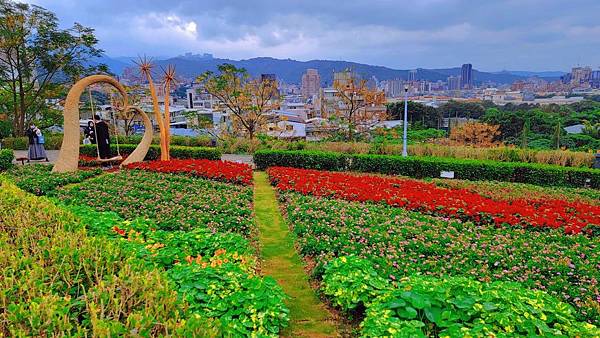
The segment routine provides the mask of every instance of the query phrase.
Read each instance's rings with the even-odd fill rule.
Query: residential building
[[[408,74],[408,80],[409,82],[413,82],[417,80],[417,78],[418,70],[414,69],[416,70],[410,70]]]
[[[596,70],[591,73],[591,77],[590,82],[591,87],[595,89],[600,89],[600,70]]]
[[[463,64],[461,68],[461,86],[460,84],[461,89],[472,89],[473,87],[472,68],[472,64]]]
[[[269,136],[281,138],[299,138],[306,139],[306,120],[294,112],[292,112],[281,110],[275,110],[268,116],[267,133]]]
[[[302,94],[305,98],[309,98],[314,96],[314,95],[318,94],[320,87],[320,75],[316,69],[307,69],[306,73],[302,77],[302,86],[301,88]]]
[[[570,83],[575,86],[589,86],[589,84],[591,77],[592,73],[592,69],[589,67],[574,67],[573,69],[572,67],[571,77],[571,81]]]
[[[451,76],[447,78],[448,86],[448,90],[452,91],[461,89],[461,77]]]

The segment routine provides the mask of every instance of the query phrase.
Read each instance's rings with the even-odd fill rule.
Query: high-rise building
[[[460,84],[461,89],[471,89],[473,88],[472,69],[472,64],[463,64],[461,68],[461,86]]]
[[[453,76],[451,76],[447,78],[448,86],[448,90],[460,90],[461,86],[461,77]]]
[[[319,92],[320,86],[320,75],[316,69],[307,69],[306,73],[302,77],[302,87],[301,91],[303,96],[307,98],[311,97],[315,95]]]
[[[591,76],[590,84],[592,88],[600,89],[600,70],[596,70],[598,71],[592,71]]]
[[[408,81],[411,82],[415,81],[417,80],[417,76],[418,70],[410,70],[408,74]]]
[[[571,84],[576,86],[587,85],[590,81],[592,73],[592,69],[589,67],[574,67],[573,69],[572,67],[571,78]]]
[[[393,80],[389,80],[385,81],[385,86],[384,84],[383,89],[387,97],[393,98],[401,96],[403,93],[404,81],[400,79],[391,79]]]

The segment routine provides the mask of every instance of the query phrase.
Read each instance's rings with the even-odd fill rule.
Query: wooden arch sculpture
[[[128,105],[128,101],[127,94],[124,87],[115,79],[107,75],[93,75],[84,78],[75,83],[68,93],[65,103],[64,110],[64,131],[62,144],[58,158],[53,168],[52,172],[72,172],[78,170],[80,140],[79,111],[79,102],[82,94],[88,86],[97,83],[106,83],[111,85],[118,90],[123,98],[123,106],[128,110],[134,110],[139,113],[142,117],[145,128],[145,133],[140,143],[122,164],[126,164],[135,162],[142,161],[146,155],[150,147],[152,140],[152,125],[150,120],[146,113],[138,107]]]

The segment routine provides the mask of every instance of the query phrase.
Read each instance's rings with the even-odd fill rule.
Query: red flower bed
[[[246,164],[224,161],[219,161],[200,159],[174,159],[169,161],[154,161],[134,163],[124,166],[129,169],[137,169],[165,173],[189,174],[189,175],[230,182],[248,185],[252,184],[252,168]]]
[[[354,201],[380,201],[392,205],[436,215],[464,218],[479,223],[488,223],[557,228],[564,228],[566,233],[593,232],[593,227],[600,226],[600,206],[595,206],[575,201],[571,202],[554,199],[534,200],[517,199],[512,201],[494,200],[464,189],[452,189],[442,188],[430,183],[409,179],[343,173],[279,167],[271,167],[268,172],[271,181],[280,191],[291,191],[319,196],[329,196]]]

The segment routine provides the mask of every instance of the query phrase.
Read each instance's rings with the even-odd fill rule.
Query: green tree
[[[278,88],[277,82],[271,80],[251,79],[245,68],[238,68],[230,64],[223,64],[218,66],[219,74],[208,71],[204,73],[197,78],[197,82],[202,84],[207,92],[219,100],[220,109],[221,108],[231,115],[232,129],[241,134],[245,134],[251,139],[266,126],[268,120],[268,116],[271,111],[279,107]]]
[[[438,108],[442,113],[444,117],[464,118],[468,118],[479,119],[486,112],[482,104],[473,102],[469,102],[449,101]]]
[[[12,122],[14,134],[20,135],[24,133],[27,122],[33,120],[45,120],[44,114],[53,113],[47,106],[46,100],[65,90],[63,86],[88,73],[107,70],[105,65],[88,65],[91,58],[100,56],[102,51],[96,47],[98,41],[91,29],[76,23],[71,28],[61,29],[55,14],[39,6],[20,3],[9,0],[0,0],[0,89],[9,93],[9,99],[6,103],[9,118]]]

